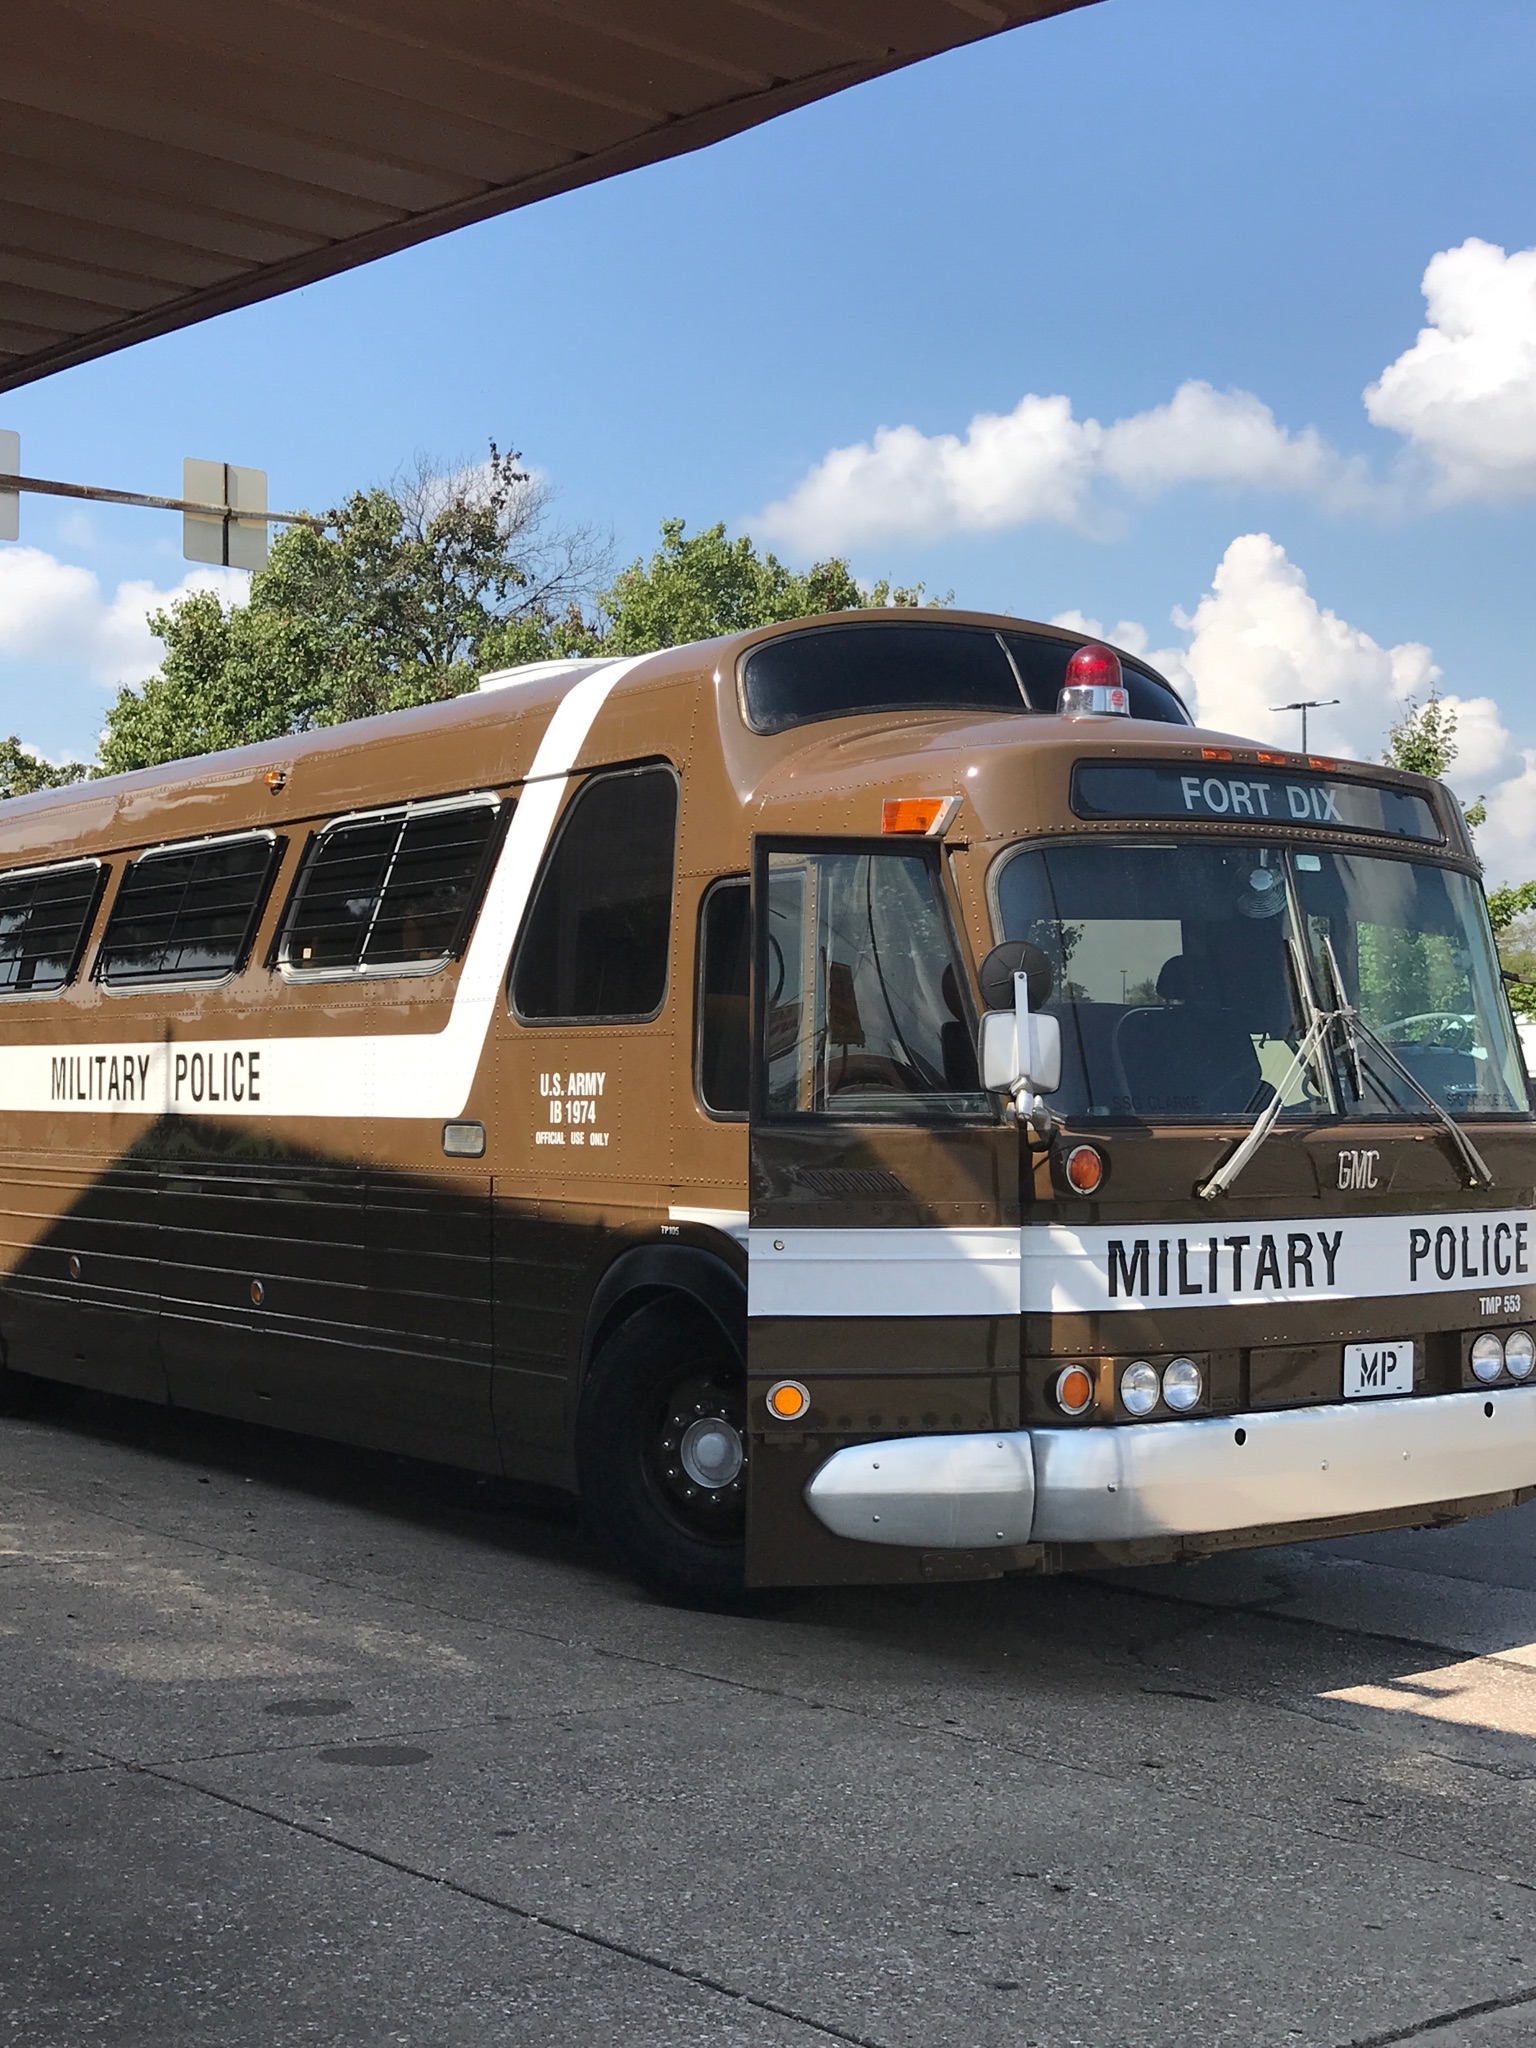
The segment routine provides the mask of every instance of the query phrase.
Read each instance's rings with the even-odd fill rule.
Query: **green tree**
[[[661,525],[661,545],[648,562],[637,559],[598,597],[598,618],[590,624],[588,645],[571,650],[634,654],[816,614],[891,605],[904,607],[947,603],[949,598],[926,600],[923,585],[894,589],[884,580],[865,592],[844,559],[832,558],[801,574],[788,569],[772,552],[759,553],[748,535],[728,540],[723,522],[688,536],[683,519],[666,519]]]
[[[1436,778],[1442,778],[1458,754],[1456,713],[1432,690],[1426,702],[1420,706],[1415,699],[1408,699],[1403,717],[1390,728],[1383,760],[1387,764],[1406,771]]]
[[[1423,706],[1410,697],[1402,719],[1390,728],[1384,762],[1405,771],[1442,779],[1459,752],[1456,712],[1432,691]],[[1473,804],[1462,808],[1468,827],[1474,830],[1486,820],[1486,804],[1481,797]]]
[[[472,688],[486,668],[501,665],[506,634],[521,631],[541,650],[556,622],[589,593],[604,566],[605,549],[587,529],[552,529],[546,495],[515,454],[502,454],[493,444],[486,465],[446,477],[423,465],[392,488],[356,492],[326,517],[325,531],[292,527],[274,545],[268,566],[253,577],[247,602],[225,605],[215,592],[196,592],[149,620],[166,647],[160,669],[141,688],[121,690],[108,716],[100,754],[100,772],[110,773],[450,697]]]
[[[72,784],[86,777],[90,771],[86,764],[71,761],[60,764],[52,764],[22,744],[15,735],[0,740],[0,800]]]

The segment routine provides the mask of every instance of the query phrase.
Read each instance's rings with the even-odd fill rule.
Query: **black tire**
[[[582,1394],[577,1431],[578,1475],[584,1514],[625,1571],[670,1604],[731,1612],[763,1612],[779,1602],[745,1587],[746,1446],[744,1365],[736,1349],[709,1318],[686,1302],[657,1301],[640,1310],[607,1339],[592,1362]],[[697,1483],[700,1444],[725,1480],[716,1487]],[[685,1467],[682,1444],[692,1431],[691,1467]],[[732,1474],[733,1441],[742,1461]]]

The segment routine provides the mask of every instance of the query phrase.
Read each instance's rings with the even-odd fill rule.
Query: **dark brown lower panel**
[[[126,1397],[164,1403],[168,1394],[160,1354],[157,1315],[141,1304],[100,1302],[14,1279],[0,1291],[0,1334],[4,1340],[5,1362],[19,1372]]]
[[[576,1380],[571,1371],[539,1371],[498,1363],[492,1372],[492,1405],[505,1473],[510,1478],[573,1491],[577,1485],[573,1441]]]
[[[249,1327],[235,1328],[222,1319],[165,1316],[166,1344],[176,1357],[175,1398],[182,1405],[343,1442],[498,1473],[502,1470],[492,1422],[489,1368],[366,1343],[356,1331],[332,1338],[290,1328],[268,1328],[254,1341]]]

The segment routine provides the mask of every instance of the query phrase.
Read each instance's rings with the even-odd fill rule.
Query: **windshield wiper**
[[[1264,1142],[1282,1112],[1286,1092],[1330,1034],[1337,1032],[1337,1045],[1358,1102],[1364,1092],[1360,1052],[1361,1040],[1407,1083],[1454,1142],[1472,1188],[1495,1186],[1493,1173],[1466,1132],[1346,998],[1342,976],[1330,941],[1325,935],[1322,942],[1334,1006],[1326,1011],[1317,1007],[1293,942],[1288,942],[1293,971],[1309,1023],[1288,1070],[1272,1098],[1239,1146],[1196,1192],[1207,1201],[1227,1191]]]
[[[1495,1185],[1494,1176],[1475,1145],[1446,1109],[1347,1000],[1339,966],[1329,938],[1325,934],[1322,944],[1341,1030],[1341,1049],[1357,1100],[1364,1094],[1359,1047],[1360,1038],[1414,1091],[1453,1140],[1468,1174],[1470,1187]]]
[[[1353,1028],[1396,1074],[1406,1082],[1452,1139],[1467,1171],[1469,1187],[1492,1187],[1496,1182],[1491,1170],[1468,1135],[1444,1107],[1400,1059],[1389,1044],[1354,1011],[1350,1015]]]
[[[1308,1067],[1335,1019],[1335,1013],[1317,1011],[1297,1047],[1290,1066],[1270,1100],[1238,1147],[1196,1191],[1201,1199],[1210,1200],[1227,1191],[1270,1133],[1285,1107],[1285,1094],[1294,1080]]]
[[[1243,1141],[1196,1191],[1201,1200],[1210,1200],[1227,1191],[1265,1141],[1285,1108],[1285,1097],[1293,1082],[1311,1066],[1331,1028],[1340,1021],[1338,1010],[1321,1011],[1312,995],[1309,980],[1294,938],[1285,941],[1295,987],[1307,1024],[1287,1071]],[[1331,1108],[1335,1107],[1331,1077],[1325,1063],[1322,1070]]]
[[[1329,936],[1324,934],[1321,941],[1331,986],[1333,1012],[1339,1026],[1335,1047],[1340,1056],[1357,1102],[1363,1097],[1364,1090],[1358,1043],[1354,1026],[1360,1020],[1349,1004],[1338,961]]]

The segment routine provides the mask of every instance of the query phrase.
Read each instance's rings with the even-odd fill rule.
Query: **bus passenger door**
[[[1019,1144],[979,1084],[969,980],[936,844],[886,842],[759,843],[753,877],[755,932],[750,1201],[748,1582],[763,1584],[916,1577],[912,1552],[833,1537],[804,1506],[803,1487],[822,1461],[843,1444],[880,1437],[1016,1427],[1019,1413]]]

